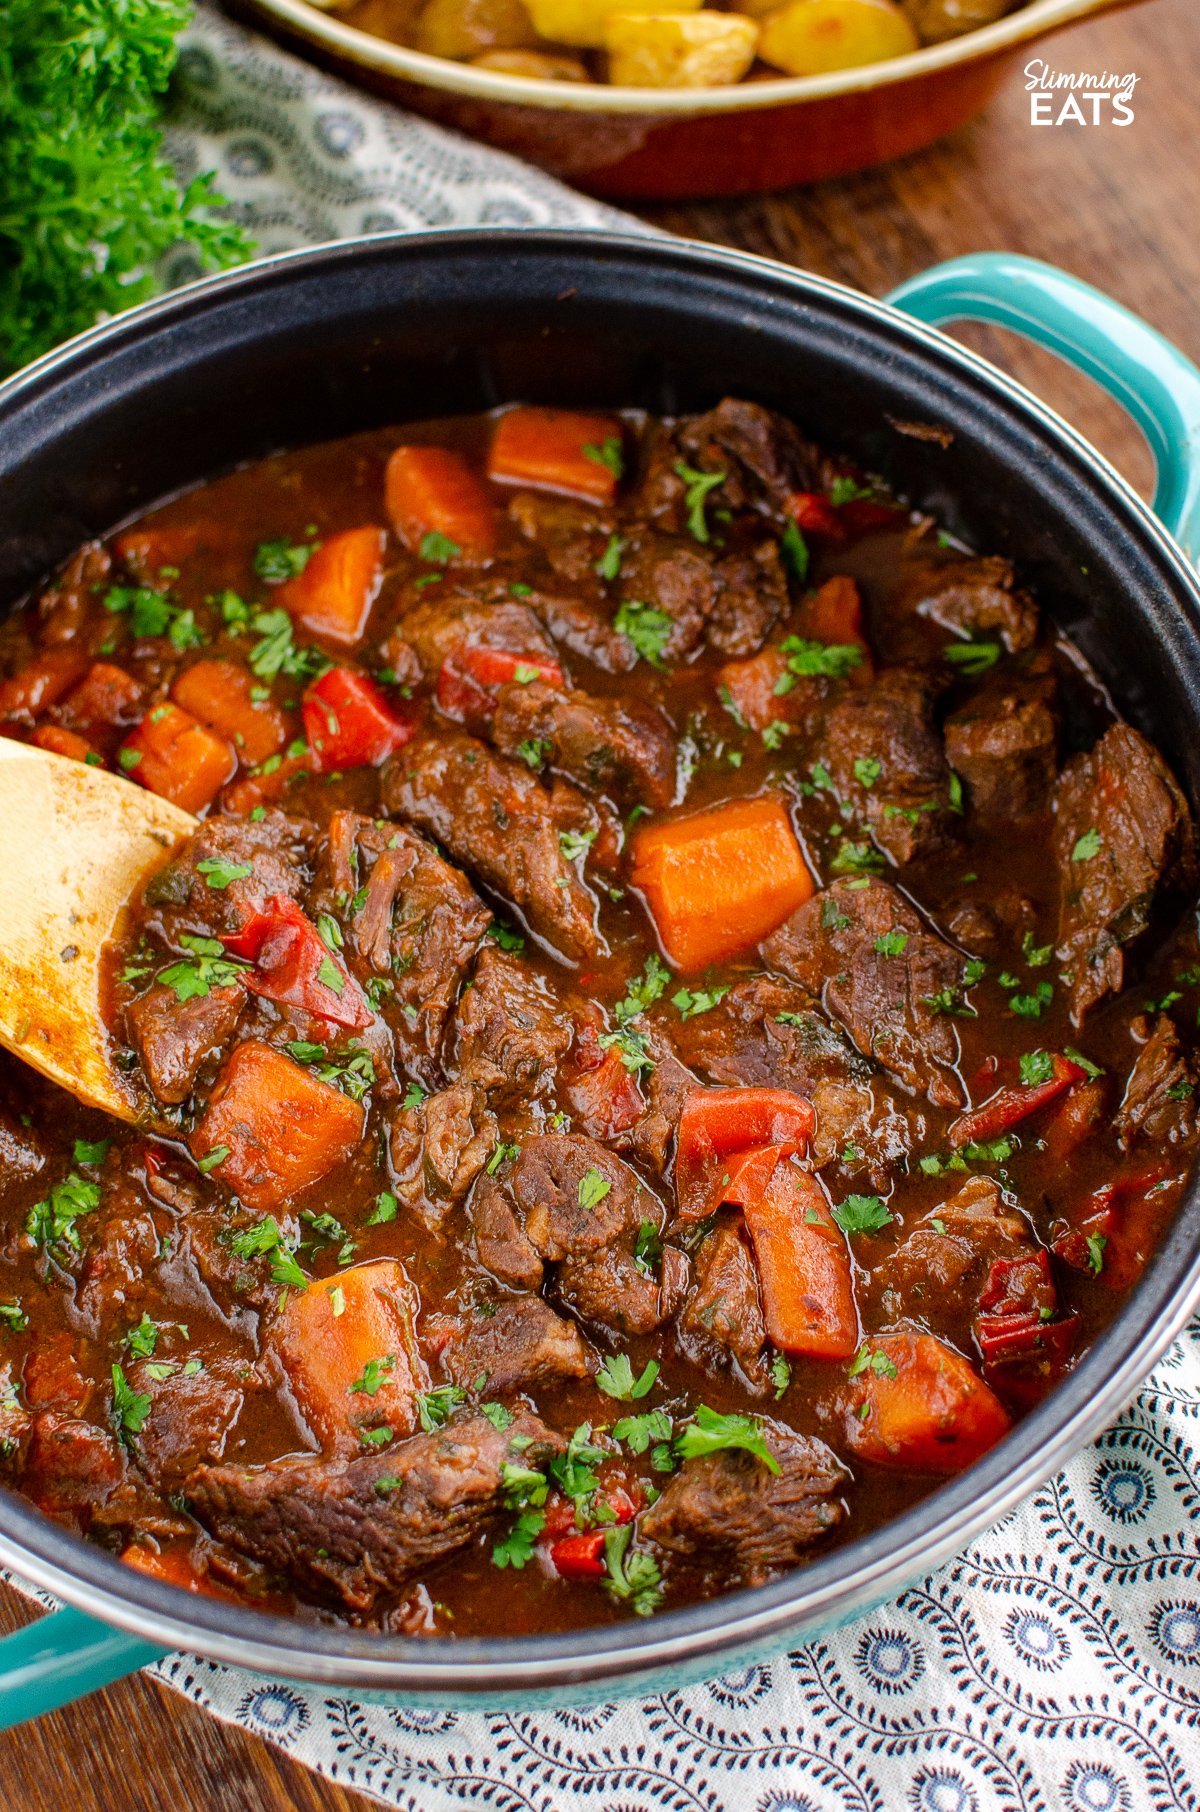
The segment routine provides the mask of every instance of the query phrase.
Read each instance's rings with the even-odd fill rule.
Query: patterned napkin
[[[701,1686],[620,1704],[504,1715],[364,1705],[318,1689],[275,1683],[188,1656],[171,1657],[151,1672],[219,1717],[263,1736],[322,1774],[409,1812],[722,1812],[1197,1812],[1200,1790],[1200,1322],[1169,1353],[1133,1403],[1088,1451],[954,1562],[887,1605],[771,1665],[746,1666]],[[363,97],[201,8],[184,41],[178,110],[168,146],[182,173],[213,167],[237,214],[268,252],[366,231],[500,223],[638,229],[639,223],[503,156]],[[180,254],[163,274],[175,284],[196,274]]]

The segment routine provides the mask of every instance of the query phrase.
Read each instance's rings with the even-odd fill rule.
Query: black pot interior
[[[1195,802],[1200,796],[1200,595],[1181,558],[1129,494],[1106,482],[1092,455],[969,358],[849,293],[740,256],[672,243],[524,232],[382,238],[296,256],[182,294],[111,328],[0,392],[0,609],[8,609],[78,546],[166,496],[270,451],[393,422],[488,408],[507,400],[634,406],[668,412],[706,407],[727,393],[745,395],[786,412],[817,439],[879,472],[976,548],[1011,555],[1039,598],[1091,658],[1121,708],[1163,746]],[[1117,1326],[1071,1381],[978,1470],[909,1513],[933,1534],[943,1503],[969,1501],[972,1481],[999,1490],[1008,1453],[1024,1461],[1071,1406],[1081,1412],[1122,1345]],[[1129,1338],[1167,1312],[1190,1265],[1200,1213],[1194,1197],[1123,1321]],[[64,1554],[64,1538],[13,1504],[3,1519],[47,1556]],[[930,423],[954,436],[948,446],[898,430],[894,423]],[[104,1557],[82,1554],[70,1565],[79,1576],[103,1577]],[[682,1614],[678,1622],[720,1625],[720,1604]],[[174,1596],[139,1584],[121,1595],[165,1606]],[[199,1626],[247,1621],[197,1605]],[[853,1569],[855,1549],[848,1547],[819,1570]],[[802,1598],[802,1573],[769,1594]],[[865,1545],[885,1553],[889,1530]]]

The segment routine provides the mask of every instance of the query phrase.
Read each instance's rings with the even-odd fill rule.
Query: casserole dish
[[[709,89],[652,89],[533,80],[434,57],[370,35],[303,0],[238,0],[237,9],[323,65],[418,113],[505,149],[588,191],[615,200],[681,199],[766,191],[823,180],[904,156],[954,131],[983,108],[1020,57],[1045,36],[1131,0],[1035,0],[985,28],[889,61],[802,79],[780,75]]]
[[[1072,358],[1122,400],[1150,436],[1159,464],[1158,507],[1168,527],[1193,546],[1200,531],[1200,372],[1142,322],[1061,274],[1019,258],[983,257],[947,265],[906,287],[893,307],[751,257],[696,246],[574,235],[451,233],[358,241],[272,259],[154,303],[76,340],[0,389],[0,600],[11,605],[74,547],[164,496],[269,450],[386,423],[488,407],[506,400],[677,409],[707,406],[727,387],[773,404],[940,516],[957,535],[1016,557],[1049,610],[1085,651],[1132,720],[1151,730],[1194,799],[1200,792],[1200,587],[1178,542],[1084,441],[1010,381],[924,324],[971,315],[1017,327]],[[645,1622],[533,1639],[476,1638],[446,1645],[301,1624],[182,1594],[88,1547],[9,1495],[0,1496],[0,1560],[71,1607],[0,1645],[0,1716],[11,1725],[181,1646],[223,1662],[401,1700],[513,1705],[524,1695],[597,1698],[685,1680],[796,1642],[886,1597],[954,1551],[1050,1474],[1113,1414],[1189,1315],[1200,1293],[1200,1200],[1193,1189],[1138,1289],[1077,1370],[983,1462],[887,1527],[769,1585]]]

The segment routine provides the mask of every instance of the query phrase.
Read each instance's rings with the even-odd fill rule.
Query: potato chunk
[[[923,43],[930,44],[945,41],[995,22],[1016,8],[1017,0],[901,0],[904,10],[916,29]]]
[[[585,83],[591,80],[581,60],[572,56],[533,50],[512,49],[491,51],[472,59],[472,66],[511,75],[517,78]]]
[[[919,49],[917,34],[906,15],[890,0],[793,0],[791,4],[771,14],[763,21],[758,52],[765,61],[796,76],[817,75],[882,61]]]
[[[468,60],[490,51],[532,47],[537,41],[524,0],[428,0],[417,21],[414,38],[415,47],[420,51],[452,60]]]
[[[662,13],[644,15],[623,11],[610,15],[605,28],[605,44],[609,54],[609,78],[614,85],[662,88],[715,86],[739,82],[754,61],[759,31],[754,21],[735,14],[704,11],[689,15]]]
[[[575,47],[599,49],[604,47],[606,20],[619,9],[622,14],[661,14],[664,10],[661,0],[529,0],[529,11],[536,29],[543,39]],[[703,0],[676,0],[671,12],[685,14],[697,11]]]

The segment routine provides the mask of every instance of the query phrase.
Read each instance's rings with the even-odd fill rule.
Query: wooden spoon
[[[113,773],[0,737],[0,1043],[86,1104],[130,1122],[143,1117],[111,1060],[111,1040],[100,1009],[101,954],[143,878],[196,829],[196,820],[183,810]]]

